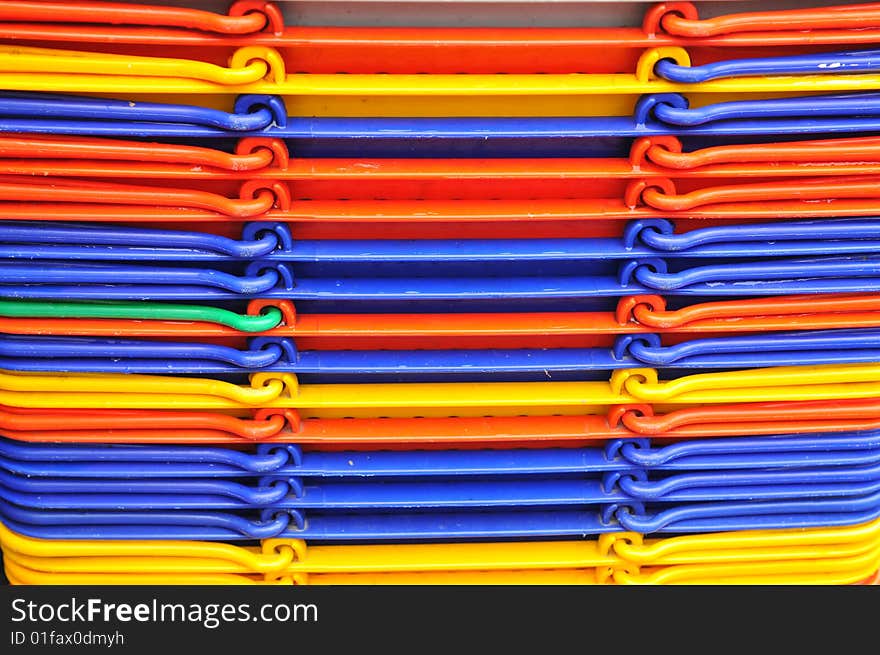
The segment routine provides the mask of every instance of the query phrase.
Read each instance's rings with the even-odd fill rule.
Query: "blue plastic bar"
[[[295,338],[257,337],[250,340],[247,350],[204,343],[68,337],[0,335],[0,368],[20,371],[219,375],[261,371],[288,372],[326,376],[390,375],[407,376],[452,374],[457,376],[514,373],[549,375],[645,367],[664,367],[708,369],[880,362],[880,329],[861,329],[796,332],[695,339],[675,345],[663,345],[660,335],[648,334],[618,336],[612,348],[538,348],[471,350],[297,350]]]
[[[158,103],[55,94],[3,91],[0,95],[0,118],[29,117],[52,120],[72,120],[90,124],[108,121],[130,122],[134,121],[161,124],[188,124],[234,132],[248,132],[265,129],[277,124],[283,127],[286,117],[283,99],[271,96],[247,95],[238,98],[231,113],[203,107],[177,104]]]
[[[173,489],[159,481],[33,479],[14,476],[0,472],[0,490],[7,501],[21,507],[51,510],[152,510],[321,509],[361,510],[370,509],[515,507],[585,505],[628,501],[655,502],[711,502],[737,500],[761,500],[861,496],[880,491],[880,463],[872,466],[785,470],[762,470],[685,473],[651,481],[649,472],[637,471],[607,474],[590,478],[582,476],[552,479],[508,477],[498,480],[356,481],[273,479],[251,487],[230,481],[174,480]]]
[[[836,466],[865,466],[880,462],[880,431],[825,433],[817,435],[704,439],[654,447],[649,439],[619,439],[610,441],[603,447],[571,449],[469,450],[348,452],[304,452],[296,445],[261,445],[252,453],[217,447],[191,446],[135,446],[63,445],[18,442],[0,438],[0,468],[12,474],[37,478],[130,479],[169,478],[306,478],[373,477],[539,475],[549,476],[643,469],[669,471],[773,469]]]
[[[827,53],[813,53],[775,57],[728,60],[709,63],[697,66],[682,66],[669,59],[659,60],[655,66],[654,71],[658,76],[669,81],[686,84],[694,84],[717,79],[756,76],[799,75],[832,75],[870,73],[880,71],[880,51],[875,50]]]
[[[687,100],[679,94],[655,94],[641,98],[632,116],[599,117],[385,118],[287,118],[282,98],[267,96],[241,96],[234,115],[194,106],[105,100],[85,97],[3,92],[0,96],[0,131],[93,136],[195,138],[262,136],[308,140],[357,140],[356,149],[372,141],[418,140],[551,139],[576,139],[592,137],[633,137],[654,135],[767,136],[872,132],[880,131],[880,93],[872,92],[760,100],[731,101],[690,109]],[[530,156],[539,156],[541,151],[530,151]]]
[[[209,301],[260,298],[278,298],[298,300],[360,300],[364,301],[475,300],[482,302],[510,299],[595,299],[661,291],[674,296],[735,297],[814,293],[860,293],[880,290],[880,255],[721,262],[692,266],[685,260],[650,258],[623,260],[592,275],[560,275],[531,270],[532,276],[524,276],[508,271],[493,277],[480,277],[481,265],[472,264],[473,275],[429,277],[399,269],[393,277],[362,277],[365,270],[355,264],[320,276],[298,277],[293,263],[258,261],[225,270],[177,266],[156,266],[95,263],[0,261],[0,297],[21,299],[190,300]],[[427,264],[425,270],[435,274],[436,266]]]
[[[143,262],[170,261],[227,261],[250,260],[342,263],[397,262],[539,262],[619,259],[677,254],[694,258],[775,257],[868,253],[880,252],[880,218],[858,218],[754,224],[737,224],[697,229],[676,234],[674,222],[663,219],[639,219],[627,223],[620,238],[420,240],[335,240],[295,241],[288,224],[277,222],[257,222],[245,224],[240,240],[194,231],[146,229],[103,224],[85,224],[44,221],[0,223],[0,259]]]
[[[0,500],[0,518],[9,529],[35,538],[100,539],[148,539],[249,540],[279,537],[301,538],[315,541],[460,539],[582,536],[622,531],[685,533],[756,529],[777,529],[851,525],[867,522],[880,516],[880,492],[861,496],[829,499],[696,503],[662,509],[635,502],[614,503],[580,511],[552,509],[445,513],[424,510],[417,513],[324,513],[317,511],[266,509],[261,512],[241,513],[178,511],[90,512],[30,510]]]

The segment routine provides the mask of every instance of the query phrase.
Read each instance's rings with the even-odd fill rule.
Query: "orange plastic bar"
[[[820,174],[827,170],[831,172],[836,170],[848,175],[850,170],[872,171],[875,167],[867,165],[880,159],[880,137],[859,137],[819,140],[718,146],[684,152],[680,140],[673,136],[656,136],[637,139],[631,148],[630,161],[634,169],[643,167],[646,163],[653,164],[663,169],[672,169],[679,175],[711,172],[715,174],[731,173],[742,174],[742,169],[760,171],[764,175],[811,175],[810,170],[818,169]],[[756,168],[736,166],[743,164],[765,164]],[[848,167],[842,164],[855,164]]]
[[[495,447],[571,447],[599,440],[640,436],[652,436],[672,440],[711,437],[831,432],[879,429],[880,425],[880,399],[739,404],[680,409],[657,415],[649,405],[620,406],[611,408],[608,415],[454,418],[317,419],[303,418],[294,410],[256,410],[244,417],[216,413],[167,410],[52,410],[0,407],[0,435],[21,441],[40,442],[119,443],[206,443],[293,442],[312,449],[368,448]]]
[[[710,187],[679,194],[673,181],[667,178],[657,178],[631,183],[626,192],[626,205],[635,208],[642,202],[655,209],[667,212],[686,212],[709,205],[760,203],[783,201],[805,201],[851,199],[880,199],[880,176],[840,177],[790,180]]]
[[[248,417],[234,417],[216,413],[151,410],[114,411],[110,410],[23,410],[3,406],[0,410],[0,435],[22,441],[98,443],[200,443],[294,442],[313,449],[366,448],[396,449],[442,447],[533,447],[574,446],[592,441],[632,435],[625,427],[610,428],[604,417],[592,415],[519,417],[384,419],[302,419],[295,410],[257,410]]]
[[[233,46],[267,46],[280,50],[288,69],[311,73],[527,73],[624,72],[632,70],[642,49],[660,46],[687,46],[696,65],[726,57],[760,57],[777,55],[780,44],[791,54],[838,49],[842,46],[880,43],[880,21],[857,5],[849,8],[859,22],[853,27],[820,22],[812,16],[811,30],[789,20],[784,29],[769,29],[756,33],[737,31],[704,37],[673,34],[678,19],[698,19],[691,3],[667,3],[654,6],[646,12],[643,28],[599,27],[527,28],[338,27],[283,26],[280,11],[272,3],[250,0],[232,5],[238,15],[227,16],[163,7],[136,7],[137,14],[109,16],[99,10],[88,13],[85,22],[67,21],[67,6],[77,7],[78,2],[30,2],[0,3],[12,5],[0,19],[0,39],[45,47],[60,43],[88,43],[91,50],[134,55],[155,55],[157,45],[166,56],[225,64]],[[232,33],[230,27],[253,30],[249,33]],[[736,47],[736,55],[718,50]],[[51,14],[43,4],[60,8]],[[88,3],[102,8],[107,3]]]
[[[880,428],[880,399],[848,399],[833,401],[810,401],[767,403],[747,403],[706,407],[685,408],[664,414],[656,414],[650,405],[617,408],[609,413],[609,421],[614,425],[621,425],[636,434],[666,436],[678,435],[682,428],[687,430],[699,425],[703,429],[715,426],[724,432],[713,431],[713,437],[731,434],[773,434],[820,431],[815,428],[831,431],[866,430]]]
[[[461,197],[461,184],[474,180],[494,185],[482,188],[486,196],[509,193],[527,181],[561,181],[560,191],[580,191],[575,182],[653,177],[699,178],[726,178],[880,174],[880,137],[863,137],[781,143],[722,146],[684,152],[680,140],[672,136],[643,137],[634,141],[629,158],[519,158],[399,159],[291,158],[284,140],[268,138],[244,138],[238,142],[233,153],[204,147],[75,136],[0,135],[0,175],[99,177],[120,180],[128,179],[247,180],[254,178],[295,181],[351,181],[360,185],[376,183],[449,182],[449,197]],[[377,197],[389,197],[385,187],[381,188]],[[304,189],[302,195],[314,198],[311,189]],[[502,182],[511,182],[509,189]]]
[[[474,179],[469,193],[480,199],[397,199],[353,198],[349,200],[292,198],[291,188],[299,194],[305,185],[287,185],[284,181],[252,180],[241,185],[237,198],[203,190],[176,188],[157,183],[153,186],[95,182],[73,178],[0,178],[0,211],[7,220],[117,221],[135,223],[219,223],[256,218],[299,224],[296,237],[303,239],[334,238],[361,239],[448,238],[451,222],[460,238],[510,238],[619,236],[623,221],[638,218],[669,218],[670,211],[683,232],[698,225],[685,222],[715,220],[760,221],[787,218],[815,218],[876,215],[880,186],[880,176],[793,179],[789,182],[704,187],[678,196],[675,185],[666,178],[631,180],[624,193],[625,180],[579,180],[577,194],[545,198],[523,197],[528,186],[522,183],[514,198],[486,200],[486,182]],[[425,187],[409,183],[394,183],[398,193],[413,196]],[[594,197],[595,187],[604,186],[617,197]],[[325,192],[338,194],[338,183],[329,183]],[[352,185],[350,195],[358,196],[363,186]],[[814,198],[835,202],[813,202]]]
[[[827,7],[754,12],[725,15],[709,19],[699,19],[695,6],[687,2],[672,2],[655,6],[647,14],[645,20],[645,31],[651,32],[657,21],[668,34],[692,38],[702,38],[746,32],[771,32],[801,30],[830,30],[847,29],[856,30],[880,24],[880,3],[874,3]]]
[[[250,0],[240,0],[232,4],[227,15],[194,9],[164,6],[156,6],[109,2],[90,2],[86,1],[68,2],[4,0],[0,5],[0,21],[38,23],[76,23],[187,28],[201,31],[235,35],[256,33],[270,26],[278,32],[283,26],[283,17],[278,7],[266,2]]]
[[[125,185],[90,181],[88,185],[63,178],[36,178],[24,182],[19,179],[0,179],[0,201],[16,201],[30,198],[38,207],[40,203],[88,203],[97,201],[103,204],[118,205],[150,205],[160,207],[185,207],[209,211],[232,218],[247,218],[262,215],[275,206],[284,209],[289,207],[290,199],[284,186],[268,187],[258,181],[244,183],[241,188],[241,198],[233,199],[204,191],[163,187],[160,194],[156,187]]]
[[[127,319],[0,317],[0,333],[35,335],[172,337],[222,343],[236,347],[247,337],[259,335],[297,338],[302,349],[410,349],[554,347],[582,347],[611,343],[607,337],[619,334],[653,332],[684,336],[694,334],[709,335],[790,330],[880,327],[880,294],[829,294],[700,303],[669,311],[663,297],[651,295],[623,297],[614,312],[477,313],[455,314],[299,314],[292,301],[256,300],[249,302],[244,316],[258,317],[268,308],[279,308],[282,318],[278,327],[260,332],[241,332],[229,326],[202,321]]]
[[[244,138],[239,141],[233,153],[206,147],[100,138],[70,136],[0,135],[0,174],[38,174],[41,167],[44,175],[70,174],[79,175],[88,170],[86,166],[74,167],[73,162],[115,162],[104,169],[108,175],[121,176],[127,169],[136,173],[161,175],[162,168],[153,165],[158,164],[167,165],[169,177],[180,171],[195,176],[207,168],[208,172],[244,173],[243,179],[249,179],[253,173],[271,167],[279,172],[287,168],[289,155],[286,145],[281,139],[258,138]],[[34,169],[24,169],[30,163]]]

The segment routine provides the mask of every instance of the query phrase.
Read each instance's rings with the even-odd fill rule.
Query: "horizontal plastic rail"
[[[655,369],[624,369],[613,372],[608,382],[498,382],[475,387],[468,383],[299,384],[295,374],[254,373],[248,386],[207,378],[109,374],[47,374],[0,372],[0,403],[11,407],[138,409],[236,409],[252,407],[300,409],[304,416],[326,418],[365,417],[510,415],[591,413],[589,408],[656,402],[676,404],[715,404],[743,402],[871,398],[880,396],[880,366],[871,364],[780,367],[692,375],[661,382]]]
[[[632,110],[591,117],[572,110],[567,117],[512,117],[498,110],[493,118],[480,117],[436,118],[407,116],[386,110],[383,117],[366,118],[290,117],[283,97],[264,95],[242,95],[226,110],[189,105],[7,91],[0,95],[1,132],[117,137],[223,137],[245,135],[314,140],[362,139],[358,147],[371,143],[407,139],[442,143],[450,140],[529,139],[529,155],[543,154],[535,150],[543,141],[592,137],[642,137],[650,135],[761,136],[777,139],[780,133],[796,135],[865,133],[880,130],[880,94],[871,92],[844,94],[727,101],[691,108],[687,97],[669,92],[641,97]],[[439,146],[440,156],[449,156],[450,147]],[[578,147],[584,155],[590,154],[589,143]],[[357,150],[350,156],[363,156]]]
[[[309,449],[400,447],[401,443],[427,448],[443,447],[478,448],[485,446],[540,447],[548,445],[573,446],[607,439],[648,436],[676,439],[737,436],[829,433],[880,429],[880,406],[875,398],[863,399],[722,405],[674,410],[660,415],[649,405],[612,406],[607,415],[453,418],[316,419],[303,417],[295,410],[259,410],[243,418],[216,413],[175,410],[61,410],[2,407],[0,411],[0,435],[24,442],[182,444],[298,443]]]
[[[364,264],[331,270],[319,277],[300,277],[298,264],[259,260],[217,268],[179,265],[156,266],[114,263],[0,261],[0,295],[3,299],[82,300],[192,300],[208,301],[249,299],[397,301],[472,299],[486,302],[519,299],[617,298],[624,295],[662,293],[679,296],[730,297],[841,293],[853,294],[878,291],[880,257],[873,255],[848,256],[712,262],[689,266],[671,258],[638,258],[605,263],[605,270],[593,275],[521,275],[518,270],[506,273],[511,277],[481,277],[478,265],[473,275],[419,276],[408,277],[404,268],[397,277],[362,277]]]
[[[595,535],[625,531],[647,533],[691,533],[719,531],[844,526],[874,521],[880,514],[880,493],[849,498],[739,502],[694,503],[663,509],[639,503],[614,503],[580,511],[562,509],[517,511],[390,513],[326,513],[316,510],[269,510],[235,514],[217,511],[93,512],[28,510],[0,500],[0,515],[8,528],[31,537],[73,539],[184,539],[229,541],[277,538],[294,538],[339,541],[375,540],[379,541],[476,538],[480,539]]]
[[[709,180],[689,181],[647,176],[637,178],[596,181],[590,187],[574,179],[578,197],[559,197],[569,193],[549,185],[534,197],[518,197],[515,184],[497,182],[506,189],[503,199],[489,200],[474,182],[469,183],[468,198],[454,198],[455,184],[439,184],[423,198],[414,198],[400,186],[390,198],[362,197],[340,199],[334,186],[315,187],[318,198],[294,199],[295,184],[281,180],[255,179],[222,191],[162,185],[159,180],[137,184],[83,180],[77,178],[4,176],[0,180],[0,207],[8,220],[150,223],[221,223],[254,220],[296,223],[314,238],[372,239],[383,233],[395,238],[446,239],[449,233],[436,224],[456,222],[471,230],[465,234],[485,238],[502,233],[509,238],[549,236],[598,236],[621,232],[626,220],[663,218],[761,221],[808,218],[875,217],[880,176],[874,175],[774,178],[769,181],[730,184]],[[603,228],[599,221],[620,221]]]
[[[662,219],[633,220],[623,228],[621,238],[420,240],[416,241],[386,240],[295,240],[290,225],[276,222],[254,222],[243,225],[240,238],[235,239],[203,232],[125,227],[103,224],[8,221],[0,224],[0,259],[42,260],[141,261],[228,261],[256,259],[316,263],[423,262],[539,262],[622,259],[677,255],[691,258],[821,255],[873,253],[880,249],[880,219],[834,219],[720,226],[677,232],[673,221]]]
[[[244,137],[230,151],[189,145],[69,136],[0,135],[0,175],[66,177],[172,179],[203,180],[248,179],[254,178],[296,181],[298,192],[308,197],[313,191],[299,188],[306,183],[351,181],[361,185],[376,184],[381,188],[376,193],[388,193],[383,185],[419,182],[452,186],[452,193],[461,192],[461,184],[472,179],[484,182],[487,197],[510,192],[505,184],[534,184],[563,184],[572,180],[617,179],[652,177],[767,177],[877,174],[880,170],[880,138],[860,137],[807,141],[716,146],[686,150],[679,138],[672,136],[641,137],[633,142],[629,157],[537,158],[377,158],[366,161],[362,158],[290,158],[287,144],[279,138]]]
[[[457,378],[514,374],[540,379],[559,374],[574,374],[650,366],[683,369],[759,368],[768,366],[837,364],[880,361],[880,329],[799,332],[696,339],[669,345],[657,333],[617,336],[611,348],[535,348],[476,350],[311,350],[299,348],[293,338],[253,337],[244,349],[196,342],[148,341],[78,337],[0,336],[0,365],[7,370],[82,373],[120,373],[216,375],[262,371],[308,374],[332,380],[333,376],[390,375],[409,379],[419,376],[453,375]]]
[[[334,572],[308,574],[300,573],[267,579],[260,576],[208,572],[194,573],[175,572],[163,573],[87,572],[45,571],[45,563],[25,557],[9,557],[5,573],[11,584],[18,585],[271,585],[374,585],[383,584],[406,585],[514,585],[685,584],[820,585],[876,584],[876,568],[880,562],[880,553],[851,558],[819,559],[795,563],[779,564],[774,560],[752,569],[744,565],[690,567],[686,566],[664,567],[640,575],[637,567],[625,562],[617,566],[605,565],[594,568],[570,569],[453,570],[399,571],[362,573]],[[142,559],[134,559],[128,570],[137,568]]]
[[[637,567],[685,564],[719,564],[848,558],[872,552],[877,546],[879,524],[875,521],[855,526],[800,530],[769,530],[730,532],[707,535],[685,535],[662,539],[647,539],[636,533],[569,541],[470,543],[430,545],[312,545],[300,540],[265,540],[258,548],[206,542],[155,540],[98,541],[40,540],[17,534],[0,525],[0,541],[6,558],[23,563],[36,570],[58,573],[106,573],[123,574],[133,569],[146,573],[258,574],[269,577],[304,576],[326,573],[365,573],[376,572],[548,570],[589,568],[594,566],[619,567],[628,563]]]
[[[284,25],[279,7],[267,2],[255,2],[251,0],[238,0],[232,4],[226,15],[195,9],[154,5],[138,5],[123,3],[97,2],[41,2],[15,0],[10,2],[5,2],[0,10],[0,20],[16,23],[85,24],[102,24],[140,27],[179,28],[228,35],[245,35],[259,32],[270,26],[277,31]]]
[[[543,477],[608,473],[601,481],[604,491],[636,492],[658,497],[682,487],[723,486],[724,482],[697,477],[688,482],[670,482],[663,477],[650,481],[646,471],[727,471],[771,468],[779,472],[779,481],[796,484],[797,475],[781,474],[807,468],[817,470],[814,482],[819,483],[825,477],[839,481],[874,481],[874,467],[880,460],[880,433],[874,431],[779,437],[744,437],[685,441],[658,447],[646,438],[613,439],[603,446],[582,448],[459,450],[372,452],[338,451],[304,451],[298,446],[259,445],[254,451],[240,451],[227,448],[174,445],[160,446],[132,446],[32,444],[0,439],[1,468],[9,473],[28,478],[80,478],[70,485],[85,484],[88,479],[130,480],[160,478],[189,479],[260,478],[254,497],[275,497],[283,491],[274,481],[286,480],[291,486],[287,493],[294,493],[309,478],[344,478],[356,482],[372,479],[423,477],[436,479],[481,476]],[[249,492],[234,484],[227,494],[240,499]],[[4,485],[21,489],[28,480],[9,480]],[[821,473],[816,467],[840,467],[837,472]],[[742,486],[733,483],[739,476],[731,474],[731,486]]]
[[[206,94],[269,93],[285,96],[309,96],[325,98],[323,115],[346,115],[345,104],[334,106],[333,97],[371,95],[406,99],[438,96],[453,99],[490,97],[531,96],[533,110],[552,116],[553,108],[543,109],[533,99],[545,96],[591,96],[596,111],[604,115],[622,104],[610,94],[622,96],[669,92],[704,94],[799,92],[869,91],[880,88],[880,77],[869,53],[849,56],[857,64],[852,73],[840,74],[842,56],[815,55],[723,61],[692,68],[690,55],[684,48],[668,46],[644,49],[631,72],[523,74],[431,74],[316,74],[288,72],[282,52],[273,47],[250,45],[233,50],[226,66],[192,59],[17,46],[0,46],[0,86],[8,90],[86,93]],[[764,72],[776,75],[755,76]],[[430,112],[430,104],[421,108]]]
[[[279,6],[257,0],[234,3],[227,15],[168,7],[102,3],[42,2],[10,2],[0,16],[0,37],[28,42],[89,42],[124,53],[133,45],[176,47],[197,58],[201,46],[219,46],[250,43],[273,44],[308,72],[501,72],[580,72],[585,62],[604,67],[631,58],[637,49],[662,44],[685,44],[700,52],[703,45],[711,55],[715,49],[780,45],[808,49],[815,44],[877,43],[878,29],[875,5],[865,5],[729,15],[701,21],[693,4],[682,2],[656,4],[646,12],[642,29],[634,28],[418,28],[299,27],[285,30]]]
[[[36,480],[0,473],[0,487],[6,500],[20,507],[41,510],[141,511],[146,510],[249,510],[259,509],[372,510],[560,507],[604,504],[615,502],[648,502],[667,507],[665,503],[857,497],[880,490],[880,466],[874,466],[813,468],[800,469],[784,473],[752,471],[742,471],[720,476],[711,472],[672,475],[659,480],[650,480],[648,475],[622,476],[612,488],[601,478],[540,480],[511,477],[492,481],[458,480],[454,482],[416,481],[312,480],[290,479],[259,485],[246,485],[226,480],[207,481],[180,479],[174,481],[175,491],[171,493],[159,482],[139,484],[121,480],[71,482],[64,480]]]
[[[252,300],[242,313],[212,306],[120,301],[86,302],[0,300],[0,332],[11,334],[114,337],[124,334],[133,337],[173,337],[179,339],[222,339],[222,344],[237,345],[249,334],[259,333],[265,336],[301,338],[319,348],[332,348],[343,340],[351,344],[354,338],[376,348],[395,348],[414,343],[420,348],[439,349],[446,347],[511,347],[524,338],[538,338],[538,342],[572,346],[585,346],[583,337],[652,332],[676,334],[730,334],[790,330],[880,327],[880,294],[831,294],[697,303],[670,310],[660,296],[627,296],[620,299],[614,312],[469,313],[442,314],[300,314],[292,301]]]
[[[312,545],[300,540],[265,540],[259,548],[204,542],[154,540],[100,541],[40,540],[17,534],[0,525],[0,540],[7,560],[12,560],[35,571],[62,574],[114,574],[125,580],[133,568],[144,574],[203,574],[206,580],[217,574],[252,574],[274,579],[292,576],[299,583],[313,583],[322,579],[322,574],[412,572],[510,571],[565,570],[605,567],[597,573],[597,581],[613,581],[613,570],[620,568],[635,573],[643,566],[754,563],[821,560],[827,565],[875,551],[879,527],[876,521],[854,526],[799,530],[770,530],[731,532],[708,535],[689,535],[647,540],[635,533],[572,541],[469,543],[430,545]]]

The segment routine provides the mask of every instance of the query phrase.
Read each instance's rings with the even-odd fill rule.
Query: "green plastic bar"
[[[102,302],[98,303],[14,301],[0,300],[0,316],[22,318],[96,318],[119,319],[169,320],[207,322],[224,325],[243,332],[260,332],[277,327],[282,322],[282,313],[280,309],[271,306],[259,316],[243,315],[224,309],[206,306],[143,302]]]

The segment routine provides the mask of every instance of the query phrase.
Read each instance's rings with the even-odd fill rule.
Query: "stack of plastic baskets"
[[[880,12],[874,4],[701,18],[689,2],[650,8],[641,28],[287,28],[278,6],[242,0],[222,14],[184,8],[80,2],[0,2],[0,431],[0,536],[7,578],[14,584],[683,583],[872,583],[880,564],[880,221],[880,64],[870,47],[880,40]]]

